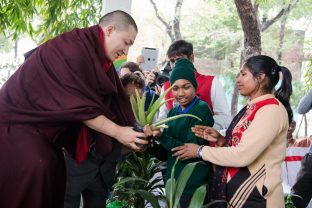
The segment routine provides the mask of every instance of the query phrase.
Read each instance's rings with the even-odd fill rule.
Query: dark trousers
[[[111,185],[104,182],[107,180],[112,182],[115,172],[115,167],[108,168],[109,173],[105,174],[105,181],[103,178],[102,168],[109,162],[107,162],[93,156],[88,155],[87,160],[82,163],[83,164],[78,165],[75,160],[68,155],[65,156],[66,166],[66,171],[67,175],[66,186],[65,202],[64,204],[65,208],[79,208],[80,206],[81,196],[83,200],[83,208],[106,208],[106,200],[108,197]]]
[[[296,207],[297,208],[306,208],[309,203],[311,199],[312,195],[312,145],[309,152],[310,153],[307,153],[302,161],[302,165],[300,170],[297,176],[297,180],[296,182],[292,188],[292,193],[299,196],[301,197],[295,197],[297,196],[292,197],[294,203]]]

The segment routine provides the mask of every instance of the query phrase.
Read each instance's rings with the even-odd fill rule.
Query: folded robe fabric
[[[45,125],[53,127],[57,127],[54,136],[58,135],[58,141],[67,139],[58,134],[60,126],[67,128],[68,124],[94,118],[99,115],[103,115],[120,125],[132,125],[134,120],[130,104],[112,64],[104,57],[102,44],[100,38],[99,29],[97,25],[92,27],[83,29],[75,29],[71,32],[65,33],[43,44],[36,49],[17,71],[1,89],[0,98],[0,124],[28,124]],[[108,136],[101,134],[101,138],[97,144],[97,148],[104,155],[108,154],[111,150],[112,146],[112,140]],[[104,70],[103,66],[110,66],[110,68]]]

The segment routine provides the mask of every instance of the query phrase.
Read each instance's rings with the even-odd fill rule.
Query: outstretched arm
[[[109,136],[116,139],[117,140],[122,144],[134,150],[140,150],[140,148],[135,144],[147,144],[148,142],[139,138],[144,138],[147,136],[143,133],[134,131],[131,127],[123,127],[116,124],[109,119],[103,115],[100,115],[95,118],[84,121],[84,124],[93,129],[99,132]]]

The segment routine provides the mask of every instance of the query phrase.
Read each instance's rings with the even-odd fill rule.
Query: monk
[[[85,159],[84,149],[88,149],[88,138],[90,133],[97,133],[96,151],[104,157],[117,148],[121,153],[121,144],[133,150],[140,150],[136,144],[146,144],[146,142],[138,137],[146,137],[148,133],[140,133],[132,130],[134,119],[128,97],[125,93],[112,63],[117,58],[123,54],[127,55],[129,48],[133,44],[137,34],[137,25],[131,16],[121,11],[114,11],[103,16],[97,25],[82,29],[75,29],[60,35],[44,43],[27,55],[27,59],[5,84],[0,90],[0,207],[7,208],[62,208],[64,204],[65,180],[65,168],[62,147],[81,162]]]

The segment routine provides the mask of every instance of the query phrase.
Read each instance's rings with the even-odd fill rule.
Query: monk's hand
[[[195,126],[191,128],[193,132],[196,136],[204,139],[211,142],[219,142],[223,141],[223,137],[217,130],[213,128],[208,126],[196,125]]]
[[[190,159],[193,158],[197,158],[197,151],[199,147],[199,145],[190,143],[187,143],[181,146],[177,147],[176,147],[171,150],[173,152],[173,156],[175,156],[182,160]]]
[[[134,131],[132,127],[119,127],[118,134],[116,135],[116,139],[122,144],[126,146],[135,151],[140,151],[141,148],[136,145],[138,144],[142,144],[140,145],[148,144],[148,141],[140,138],[146,138],[146,137],[145,133]]]

